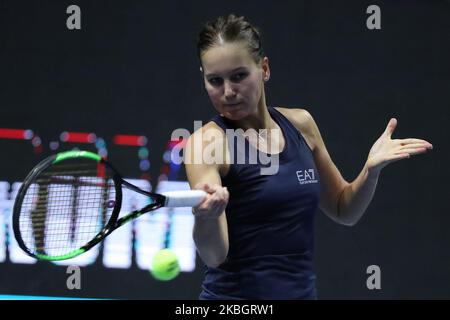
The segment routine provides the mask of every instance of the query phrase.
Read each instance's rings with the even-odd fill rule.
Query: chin
[[[227,107],[222,107],[220,113],[230,120],[234,120],[234,121],[243,119],[249,115],[249,110],[245,109],[245,105],[240,105],[238,106],[233,108]]]
[[[248,115],[245,111],[241,110],[229,111],[231,110],[224,110],[222,113],[226,118],[235,121],[240,120],[244,118]]]

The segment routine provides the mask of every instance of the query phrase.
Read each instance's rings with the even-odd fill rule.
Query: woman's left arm
[[[303,109],[295,109],[295,115],[291,114],[294,123],[312,144],[314,158],[321,181],[321,197],[319,206],[322,211],[338,223],[351,226],[357,223],[368,207],[373,197],[381,170],[388,164],[399,160],[408,158],[412,155],[423,153],[432,148],[430,143],[422,139],[411,138],[405,139],[390,139],[397,125],[397,120],[393,117],[389,122],[386,129],[370,149],[365,165],[356,179],[350,183],[344,180],[328,153],[318,128],[313,118],[309,112]]]
[[[343,190],[338,206],[338,215],[350,225],[354,225],[361,217],[367,208],[373,197],[379,176],[382,169],[390,163],[409,158],[414,155],[424,153],[433,148],[432,144],[425,140],[416,138],[398,139],[392,139],[391,137],[397,125],[397,119],[391,118],[385,130],[370,149],[365,165],[358,177]]]

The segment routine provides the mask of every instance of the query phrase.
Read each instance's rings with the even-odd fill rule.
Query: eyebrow
[[[246,67],[245,66],[242,66],[238,67],[230,71],[229,73],[232,73],[237,71],[241,69],[246,69]],[[215,73],[208,73],[210,74],[205,74],[206,77],[217,76],[219,75]]]

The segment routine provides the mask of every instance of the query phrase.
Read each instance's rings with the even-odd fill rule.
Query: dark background
[[[94,132],[108,141],[117,133],[146,135],[149,141],[152,180],[158,175],[166,142],[175,128],[185,128],[193,132],[193,120],[206,121],[215,114],[203,86],[196,53],[196,36],[205,21],[232,12],[245,16],[262,30],[265,50],[270,60],[271,74],[266,90],[268,105],[306,108],[314,117],[333,160],[347,181],[355,179],[363,166],[371,146],[384,130],[391,116],[398,118],[398,126],[392,138],[422,138],[432,143],[435,148],[429,153],[391,164],[382,172],[374,199],[362,220],[352,228],[337,225],[318,211],[316,229],[316,261],[318,294],[320,299],[450,299],[450,222],[448,153],[450,72],[450,2],[441,0],[375,1],[114,1],[42,1],[0,0],[0,127],[32,129],[43,140],[43,152],[35,155],[29,142],[0,140],[0,180],[12,182],[20,180],[40,160],[52,153],[47,144],[64,131]],[[42,263],[33,266],[0,263],[0,293],[99,297],[104,298],[196,299],[200,290],[202,268],[199,259],[196,273],[182,274],[170,283],[155,282],[142,270],[113,270],[94,265],[82,269],[83,289],[74,293],[65,289],[66,269]],[[127,177],[138,176],[137,159],[124,151],[110,147],[109,157]],[[72,4],[80,5],[82,30],[66,29],[66,8]],[[366,9],[371,3],[381,7],[381,30],[368,30]],[[381,290],[368,290],[366,268],[373,263],[381,268]]]

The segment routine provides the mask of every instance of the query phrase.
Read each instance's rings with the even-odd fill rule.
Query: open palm
[[[377,174],[388,164],[402,159],[409,158],[410,156],[423,153],[433,148],[432,144],[425,140],[416,138],[396,139],[390,139],[397,125],[397,119],[391,118],[386,128],[386,129],[374,144],[370,150],[366,163],[368,169],[371,174]]]

